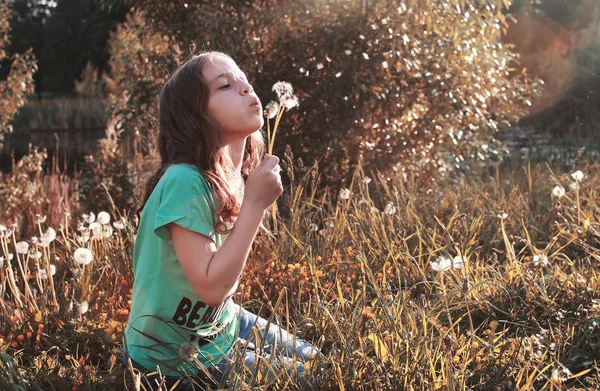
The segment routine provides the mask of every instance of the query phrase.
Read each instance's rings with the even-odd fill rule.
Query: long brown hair
[[[231,177],[233,167],[221,130],[208,113],[209,88],[201,73],[205,63],[212,60],[215,56],[228,56],[220,52],[210,51],[197,54],[177,69],[164,86],[161,92],[159,102],[159,129],[157,145],[161,161],[160,167],[147,181],[144,199],[137,213],[141,213],[147,201],[163,174],[170,165],[185,163],[195,165],[205,178],[217,199],[220,208],[214,211],[218,217],[216,231],[221,234],[228,233],[239,211],[239,207],[235,193],[226,179]],[[259,163],[265,150],[265,142],[260,132],[255,132],[247,138],[241,171],[244,180]]]

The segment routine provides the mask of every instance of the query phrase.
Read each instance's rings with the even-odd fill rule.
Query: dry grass
[[[317,169],[287,170],[291,181],[279,203],[279,234],[275,237],[260,235],[236,300],[321,346],[329,365],[314,365],[302,386],[284,376],[273,381],[259,380],[257,386],[274,389],[369,390],[540,390],[595,389],[600,388],[600,324],[600,178],[598,165],[579,163],[584,178],[577,182],[569,172],[560,175],[543,166],[438,184],[430,188],[375,177],[370,181],[359,169],[347,190],[320,188]],[[0,271],[1,297],[0,388],[8,390],[41,389],[116,390],[136,386],[118,360],[122,330],[127,319],[132,278],[130,260],[135,231],[135,220],[113,213],[111,222],[90,224],[90,216],[66,215],[52,242],[49,223],[40,216],[37,220],[37,238],[23,237],[8,225],[1,239],[4,268]],[[249,389],[250,385],[241,368],[231,379],[230,389]],[[87,266],[77,263],[76,249],[89,248],[94,259]],[[561,198],[551,195],[558,184],[567,190]]]

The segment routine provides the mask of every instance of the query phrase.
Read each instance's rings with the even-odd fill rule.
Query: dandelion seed
[[[4,256],[0,256],[0,268],[4,267]]]
[[[340,71],[341,72],[337,72],[335,75],[336,78],[338,78],[342,76],[342,72]]]
[[[339,198],[345,200],[349,199],[351,193],[349,189],[347,188],[341,188],[339,192]]]
[[[388,215],[394,215],[396,212],[396,208],[393,203],[394,202],[388,202],[385,207],[384,209],[384,213],[385,213]]]
[[[369,55],[366,53],[362,53],[362,55],[365,60],[369,60]]]
[[[27,253],[29,248],[29,244],[27,242],[23,241],[17,243],[15,248],[17,253],[20,254],[25,254]]]
[[[382,67],[385,69],[388,69],[388,65],[387,61],[383,61],[382,63]]]
[[[317,65],[317,69],[320,70],[324,68],[324,65],[322,63],[318,63]]]
[[[7,231],[7,227],[1,224],[0,225],[0,233],[2,233],[6,231]]]
[[[345,50],[344,53],[348,56],[352,54],[353,53],[349,50]]]
[[[125,226],[123,222],[119,221],[114,221],[113,224],[114,228],[118,230],[120,230],[124,228]]]
[[[51,276],[54,276],[56,273],[56,266],[54,264],[50,264],[50,266],[49,267]]]
[[[367,184],[367,186],[370,182],[371,184],[372,179],[370,177],[366,176],[363,179],[363,183]]]
[[[92,262],[93,258],[93,254],[92,253],[89,249],[85,248],[79,248],[75,251],[74,256],[74,258],[77,263],[81,265],[86,265]]]
[[[89,309],[89,305],[87,301],[84,301],[78,305],[78,310],[79,314],[83,315],[83,314],[87,313]]]
[[[279,108],[278,102],[272,101],[266,105],[265,110],[264,112],[268,119],[274,119],[276,115]]]
[[[544,266],[550,265],[550,263],[547,256],[544,254],[535,254],[533,257],[533,262],[535,266],[541,265]]]
[[[92,211],[89,215],[87,214],[83,214],[83,217],[82,215],[84,222],[90,224],[94,222],[96,218],[94,213]]]
[[[97,221],[101,224],[109,224],[111,219],[110,214],[104,211],[101,211],[97,216]]]
[[[573,182],[569,184],[569,189],[573,191],[577,189],[579,186],[577,182]]]
[[[565,194],[565,189],[561,186],[558,185],[554,187],[552,191],[552,195],[557,198],[560,198],[564,196]]]
[[[584,178],[584,175],[582,171],[578,170],[571,174],[571,175],[575,180],[579,182],[580,181]]]
[[[504,212],[502,212],[496,216],[501,219],[506,219],[508,216],[508,214]]]

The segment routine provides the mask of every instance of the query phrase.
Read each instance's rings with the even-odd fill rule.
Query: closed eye
[[[225,84],[227,85],[224,85],[218,88],[219,89],[228,89],[230,86],[230,84]]]

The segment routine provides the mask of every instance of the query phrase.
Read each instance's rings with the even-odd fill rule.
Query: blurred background
[[[600,86],[600,4],[599,0],[435,1],[272,1],[178,2],[122,0],[4,0],[4,40],[0,76],[5,84],[2,97],[7,103],[11,90],[13,102],[4,104],[3,124],[4,141],[0,156],[0,168],[6,172],[33,146],[47,149],[50,159],[72,174],[83,167],[86,156],[98,154],[98,141],[111,138],[123,153],[149,154],[156,125],[156,97],[168,74],[192,54],[207,48],[227,51],[248,73],[264,104],[273,98],[270,88],[277,80],[291,81],[300,99],[300,109],[286,114],[275,152],[282,155],[286,145],[307,164],[326,160],[321,172],[328,183],[344,183],[360,158],[367,169],[430,179],[451,172],[465,172],[526,158],[568,167],[579,150],[594,159],[598,153]]]

